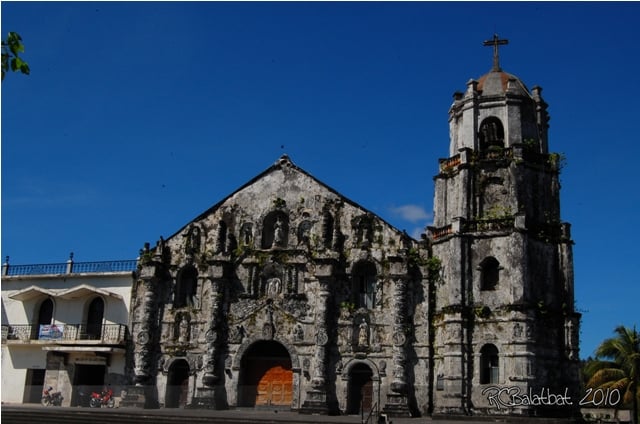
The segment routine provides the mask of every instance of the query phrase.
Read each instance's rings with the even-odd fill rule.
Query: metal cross
[[[508,44],[508,39],[499,39],[498,35],[494,33],[493,39],[484,41],[482,46],[493,46],[493,66],[492,71],[500,71],[501,69],[499,63],[499,56],[498,45],[504,45]]]

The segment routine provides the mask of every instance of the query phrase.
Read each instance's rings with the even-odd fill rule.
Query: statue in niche
[[[280,278],[275,277],[267,280],[267,296],[271,298],[276,298],[280,294],[281,288],[281,282]]]
[[[364,347],[368,346],[368,324],[367,324],[365,319],[363,317],[362,320],[359,326],[358,339],[358,346],[362,346]]]
[[[297,238],[298,236],[298,244],[304,243],[306,246],[310,246],[310,233],[313,226],[313,222],[309,219],[305,219],[299,224]]]
[[[189,323],[187,319],[186,315],[183,315],[181,320],[179,324],[179,341],[180,343],[184,343],[188,342],[189,338]]]
[[[283,247],[284,243],[284,233],[283,224],[282,220],[280,216],[278,216],[275,223],[274,224],[273,228],[274,230],[274,234],[273,245],[277,247]]]
[[[293,340],[296,342],[300,342],[304,340],[304,331],[303,327],[299,324],[298,324],[294,327],[293,334]]]
[[[378,280],[376,283],[375,301],[375,305],[380,308],[382,307],[382,299],[383,285],[382,280]]]
[[[200,251],[201,235],[200,228],[197,226],[193,226],[187,234],[186,249],[187,253],[196,253]]]
[[[382,360],[379,365],[379,372],[381,376],[385,376],[386,374],[386,369],[387,365],[386,361]]]
[[[245,246],[249,246],[252,244],[253,240],[253,224],[249,222],[246,222],[242,224],[242,225],[240,233],[241,241]]]
[[[241,343],[243,338],[245,334],[245,330],[243,326],[239,325],[234,327],[230,330],[229,338],[229,342],[238,344]]]
[[[522,326],[518,323],[514,324],[513,335],[516,339],[517,338],[521,337],[522,333]]]

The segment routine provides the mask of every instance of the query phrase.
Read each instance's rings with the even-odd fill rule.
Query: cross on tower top
[[[499,39],[498,35],[494,34],[493,38],[491,40],[487,40],[483,42],[483,46],[493,46],[493,66],[492,71],[499,71],[501,70],[499,62],[499,56],[498,45],[504,45],[508,44],[508,39]]]

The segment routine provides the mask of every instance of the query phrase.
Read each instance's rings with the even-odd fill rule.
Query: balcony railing
[[[75,344],[78,342],[93,341],[99,344],[121,344],[125,343],[128,329],[126,325],[122,324],[108,324],[102,325],[76,324],[35,325],[28,324],[24,325],[2,325],[2,343],[9,342],[25,342],[37,341],[58,343]]]
[[[124,260],[93,262],[75,262],[71,259],[65,263],[40,264],[22,265],[10,265],[7,259],[2,267],[2,275],[7,276],[51,275],[83,273],[125,272],[135,271],[137,267],[137,260]]]

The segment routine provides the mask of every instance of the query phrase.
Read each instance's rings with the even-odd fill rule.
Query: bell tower
[[[552,416],[573,416],[579,399],[578,330],[580,315],[574,310],[573,264],[570,225],[560,219],[559,175],[563,162],[563,155],[548,152],[548,111],[539,86],[529,90],[519,78],[501,70],[498,47],[509,43],[496,35],[483,45],[493,47],[493,65],[490,71],[478,79],[469,81],[464,92],[456,92],[449,113],[450,137],[449,157],[439,161],[439,173],[435,176],[434,225],[427,229],[433,256],[440,260],[441,268],[433,292],[434,414],[494,414]],[[511,388],[510,394],[546,394],[570,396],[573,405],[546,404],[536,405],[513,402],[505,395],[501,397],[505,402],[490,401],[501,388]]]

